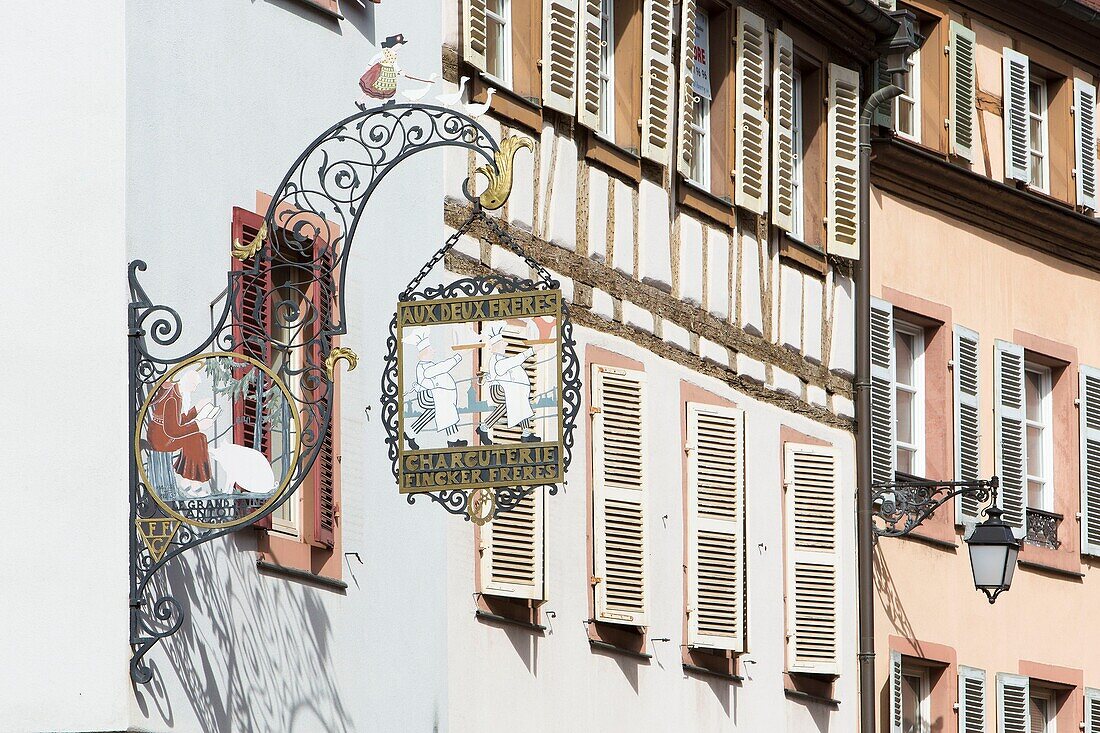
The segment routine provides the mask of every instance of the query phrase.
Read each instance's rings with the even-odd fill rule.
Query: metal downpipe
[[[859,127],[859,212],[860,259],[855,262],[856,312],[856,375],[855,384],[857,455],[857,509],[858,637],[860,728],[861,733],[873,733],[876,729],[875,708],[874,593],[873,553],[875,540],[873,531],[871,489],[871,389],[870,336],[870,263],[871,257],[870,234],[870,201],[871,125],[876,108],[902,94],[902,74],[894,73],[892,84],[877,90],[868,97],[863,106]]]

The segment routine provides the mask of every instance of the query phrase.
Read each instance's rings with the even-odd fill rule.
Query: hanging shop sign
[[[476,221],[484,231],[521,255],[539,276],[536,281],[498,274],[462,279],[420,291],[416,288],[425,271],[411,284],[399,301],[392,324],[388,365],[384,379],[383,409],[399,491],[413,501],[416,495],[427,494],[447,508],[480,524],[509,509],[537,487],[550,486],[552,494],[564,480],[572,443],[572,429],[580,403],[579,369],[564,301],[557,282],[493,222],[479,210],[433,259],[436,263]]]

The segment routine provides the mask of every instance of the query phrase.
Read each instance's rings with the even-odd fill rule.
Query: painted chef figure
[[[450,372],[462,362],[458,354],[438,362],[433,361],[433,350],[427,329],[411,329],[404,341],[417,348],[418,360],[415,369],[415,383],[405,396],[410,397],[415,394],[418,405],[425,410],[413,423],[413,433],[419,433],[434,419],[436,431],[445,433],[449,438],[458,432],[459,416],[457,405],[458,392],[456,383]],[[467,446],[467,440],[448,440],[448,447]]]
[[[489,430],[505,416],[508,427],[521,427],[522,431],[520,441],[525,442],[537,442],[541,440],[532,430],[534,411],[530,402],[531,381],[523,365],[536,354],[531,346],[513,356],[506,356],[503,323],[486,324],[483,341],[489,353],[486,370],[490,398],[497,406],[481,424],[477,430],[483,444],[492,445]]]
[[[383,50],[370,61],[371,65],[360,79],[360,86],[366,98],[392,100],[397,88],[397,77],[404,74],[397,64],[397,46],[406,43],[403,34],[386,37],[381,46]],[[366,109],[365,101],[359,101],[358,106],[362,109]]]

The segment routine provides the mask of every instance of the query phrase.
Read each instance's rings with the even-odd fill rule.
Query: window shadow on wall
[[[340,696],[334,669],[332,625],[321,598],[328,592],[293,582],[262,577],[257,573],[253,553],[247,551],[252,538],[233,536],[212,542],[188,553],[185,566],[173,561],[158,580],[158,594],[173,594],[187,615],[180,629],[151,652],[151,664],[158,661],[151,684],[134,688],[139,711],[154,727],[176,727],[179,707],[186,701],[204,733],[228,733],[232,731],[328,732],[341,733],[352,728],[350,717]]]

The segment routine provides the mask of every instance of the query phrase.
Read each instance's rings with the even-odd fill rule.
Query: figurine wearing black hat
[[[397,77],[404,74],[396,63],[397,57],[396,46],[407,43],[402,34],[386,37],[381,46],[383,50],[371,60],[371,65],[360,79],[360,87],[367,98],[392,100],[397,88]],[[359,102],[359,107],[365,110],[365,103]]]

